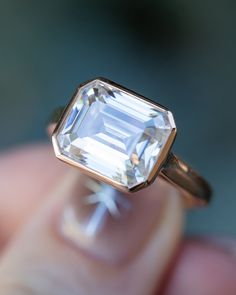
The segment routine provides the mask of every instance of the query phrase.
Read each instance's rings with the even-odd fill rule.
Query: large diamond
[[[96,79],[80,87],[64,115],[58,128],[54,136],[54,146],[57,145],[57,149],[64,160],[69,159],[71,163],[82,165],[87,170],[94,172],[129,190],[138,185],[147,182],[151,173],[153,174],[153,170],[157,169],[156,164],[160,158],[166,145],[170,146],[170,140],[168,140],[173,134],[175,127],[174,121],[171,113],[165,109],[150,102],[114,84],[102,79]]]

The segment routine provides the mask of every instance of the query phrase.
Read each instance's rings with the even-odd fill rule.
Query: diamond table
[[[121,87],[102,79],[96,79],[91,81],[79,88],[74,98],[70,104],[53,136],[54,142],[63,158],[67,158],[85,167],[91,171],[94,171],[125,187],[129,190],[138,185],[147,181],[164,149],[166,144],[170,138],[175,127],[173,116],[170,112],[156,104],[149,102],[141,97]]]

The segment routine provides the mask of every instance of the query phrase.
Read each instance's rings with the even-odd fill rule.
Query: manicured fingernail
[[[67,241],[82,250],[85,251],[93,257],[107,262],[113,264],[121,264],[126,262],[137,254],[144,244],[149,240],[150,236],[161,220],[162,212],[168,198],[169,189],[161,180],[149,187],[139,192],[131,194],[124,194],[107,185],[99,183],[82,175],[79,186],[74,190],[73,195],[66,203],[61,214],[60,225],[60,232]]]

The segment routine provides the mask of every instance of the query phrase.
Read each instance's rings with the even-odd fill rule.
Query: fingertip
[[[3,152],[0,156],[0,216],[1,220],[0,227],[0,237],[1,243],[3,246],[12,235],[40,205],[55,181],[65,168],[64,165],[55,159],[52,148],[46,144],[41,143],[39,144],[32,144],[8,151]]]
[[[230,254],[228,250],[224,251],[224,249],[203,239],[196,238],[194,239],[190,239],[184,242],[179,252],[179,254],[174,266],[170,273],[168,281],[165,285],[165,290],[164,295],[200,295],[220,295],[224,294],[231,295],[236,295],[236,258]]]

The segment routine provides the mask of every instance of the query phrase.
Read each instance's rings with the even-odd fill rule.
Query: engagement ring
[[[148,99],[107,79],[101,78],[96,78],[80,85],[68,105],[64,108],[60,108],[54,117],[49,130],[53,130],[52,141],[56,157],[65,162],[78,168],[89,176],[112,186],[121,191],[132,193],[144,188],[153,183],[157,176],[162,178],[180,190],[188,206],[200,206],[208,203],[211,195],[211,189],[205,180],[185,163],[176,157],[171,151],[176,135],[177,130],[173,116],[169,110],[155,102]]]

